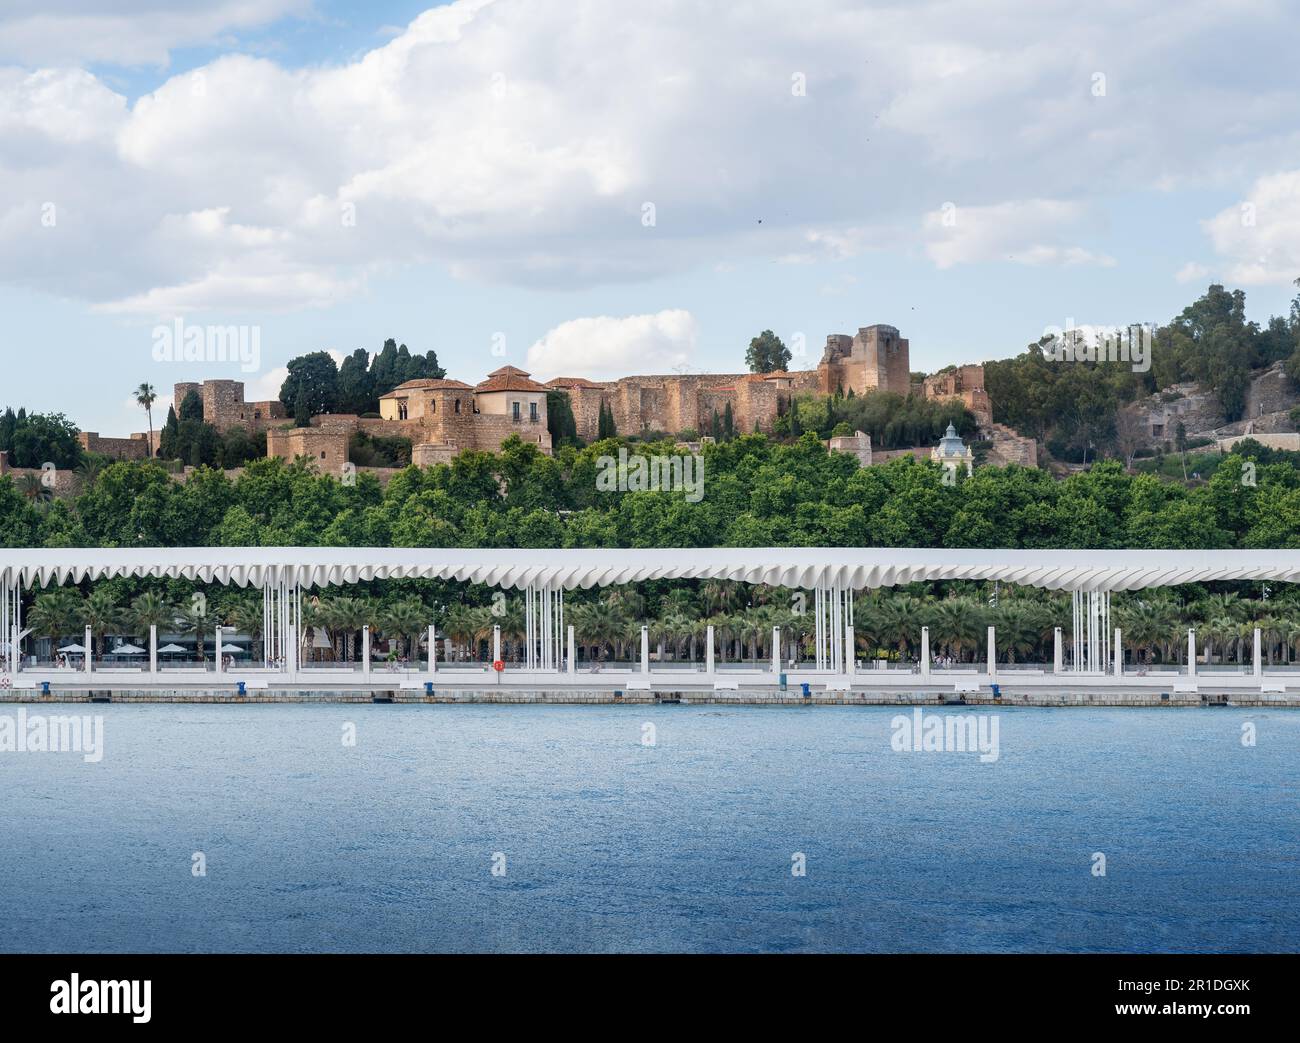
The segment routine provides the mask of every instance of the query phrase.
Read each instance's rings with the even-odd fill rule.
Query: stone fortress
[[[595,441],[602,407],[610,409],[618,434],[709,432],[714,418],[730,412],[736,432],[769,431],[782,408],[798,393],[864,393],[879,390],[934,399],[960,399],[977,418],[982,436],[992,442],[989,460],[1036,466],[1036,444],[993,422],[980,364],[952,367],[914,384],[910,370],[909,343],[894,326],[879,324],[861,328],[855,335],[830,334],[816,369],[764,373],[632,375],[608,382],[563,375],[541,384],[517,366],[504,365],[475,386],[453,379],[410,380],[380,398],[380,417],[333,414],[312,417],[310,427],[294,427],[279,401],[246,402],[241,381],[219,380],[174,385],[175,408],[191,390],[201,395],[205,420],[222,432],[238,426],[267,432],[269,456],[314,459],[322,471],[335,472],[347,459],[348,441],[355,432],[410,438],[413,463],[422,466],[449,461],[463,449],[496,450],[513,434],[550,454],[552,447],[547,425],[547,392],[567,393],[579,438]],[[116,441],[83,435],[83,445],[132,449],[109,455],[143,458],[147,453],[141,436]],[[832,439],[832,449],[853,453],[865,465],[873,461],[869,436]],[[928,447],[914,454],[929,456]]]

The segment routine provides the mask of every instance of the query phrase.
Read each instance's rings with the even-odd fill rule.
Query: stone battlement
[[[831,334],[816,369],[769,373],[683,374],[641,374],[601,382],[578,376],[559,376],[542,385],[516,366],[501,366],[476,386],[453,379],[412,379],[380,397],[380,419],[337,414],[312,417],[309,431],[345,439],[355,432],[411,439],[415,462],[441,460],[464,449],[494,450],[514,435],[550,454],[547,395],[566,394],[579,438],[589,442],[597,438],[601,411],[608,408],[619,435],[694,431],[700,436],[718,435],[728,413],[735,433],[770,432],[774,421],[793,396],[810,392],[826,394],[886,391],[905,396],[914,391],[930,399],[959,398],[985,426],[991,424],[991,408],[983,386],[983,366],[955,366],[912,386],[908,340],[891,324],[873,324],[850,334]],[[283,433],[287,413],[278,401],[246,403],[242,381],[213,380],[174,385],[176,410],[191,390],[201,397],[205,420],[223,432],[237,426],[268,431],[268,454],[287,457],[337,453],[338,440],[318,443],[309,435]],[[838,448],[870,460],[870,445],[853,439]]]

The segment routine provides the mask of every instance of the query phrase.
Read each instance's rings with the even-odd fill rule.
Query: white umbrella
[[[227,643],[222,645],[221,650],[223,652],[236,653],[240,653],[244,651],[244,649],[235,645]]]
[[[69,645],[59,648],[58,651],[67,653],[84,654],[85,650],[83,647],[77,644],[69,644]]]
[[[186,651],[186,649],[175,644],[168,644],[158,649],[158,653],[166,653],[171,654],[178,653],[182,653]]]
[[[116,655],[137,655],[144,654],[144,650],[136,646],[129,644],[122,644],[110,650],[109,654]]]

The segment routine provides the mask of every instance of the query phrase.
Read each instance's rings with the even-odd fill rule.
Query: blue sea
[[[1023,709],[926,711],[997,715],[999,759],[982,763],[977,753],[893,750],[892,708],[729,708],[696,706],[111,705],[27,707],[29,713],[102,712],[105,756],[94,765],[71,753],[0,753],[0,950],[36,952],[799,951],[1297,951],[1300,937],[1300,712],[1241,709]],[[1255,745],[1242,745],[1243,724],[1253,725]]]

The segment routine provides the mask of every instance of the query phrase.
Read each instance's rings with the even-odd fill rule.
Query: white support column
[[[706,673],[713,674],[715,669],[714,630],[714,626],[710,623],[706,628]]]
[[[823,622],[823,592],[821,586],[815,586],[814,591],[814,634],[815,656],[815,669],[820,670],[825,669],[826,657]]]
[[[371,673],[371,653],[370,630],[369,623],[362,626],[362,670],[364,680],[369,681]]]
[[[1253,631],[1253,662],[1252,673],[1255,678],[1262,678],[1262,648],[1261,629],[1257,626]]]
[[[640,628],[640,664],[641,674],[648,675],[649,670],[649,638],[647,625]]]
[[[93,646],[91,628],[88,624],[84,629],[84,646],[85,650],[84,661],[85,674],[90,675],[93,671]]]
[[[1059,675],[1063,670],[1063,635],[1061,626],[1054,628],[1054,650],[1053,673]]]
[[[157,624],[150,624],[149,649],[150,676],[156,676],[158,671],[158,657]]]
[[[990,677],[997,676],[997,667],[996,644],[995,626],[991,625],[987,627],[987,670]]]
[[[1083,598],[1082,592],[1075,589],[1072,593],[1072,615],[1073,637],[1071,652],[1071,666],[1074,671],[1079,671],[1083,669],[1081,652],[1083,641],[1083,616],[1081,603]]]
[[[534,666],[534,657],[536,642],[536,631],[534,609],[534,588],[530,585],[524,589],[525,615],[525,645],[524,668],[531,671]],[[500,656],[494,656],[494,660]]]
[[[830,667],[835,673],[842,673],[844,669],[843,626],[841,619],[841,604],[840,589],[836,587],[829,590],[830,609],[828,622],[832,638],[831,646]]]
[[[844,656],[844,673],[852,677],[856,671],[856,646],[854,628],[853,623],[846,623],[844,629],[844,641],[845,645]]]
[[[771,668],[774,675],[780,674],[781,665],[781,628],[775,625],[772,629],[771,664]]]
[[[493,649],[492,658],[493,664],[501,659],[501,630],[500,625],[494,625],[493,630]]]
[[[428,654],[428,671],[431,675],[436,673],[437,654],[436,651],[436,625],[431,624],[428,628],[427,636]]]
[[[215,629],[215,653],[216,657],[215,662],[215,672],[219,675],[223,673],[222,635],[224,628],[219,625]]]
[[[1188,677],[1196,676],[1196,641],[1194,628],[1189,628],[1188,633],[1187,653],[1188,667]]]
[[[923,677],[929,677],[931,673],[930,636],[928,627],[922,627],[921,632],[921,673]]]
[[[567,672],[571,674],[576,673],[576,648],[575,631],[573,625],[567,626]]]
[[[14,628],[10,616],[12,604],[12,588],[7,569],[3,576],[3,582],[0,586],[0,641],[3,645],[3,655],[0,659],[0,673],[10,673],[12,669],[12,641]]]
[[[1123,666],[1124,662],[1122,640],[1122,633],[1120,628],[1115,628],[1114,633],[1114,642],[1113,673],[1115,677],[1123,677]]]
[[[4,654],[0,658],[0,672],[18,673],[21,666],[19,648],[22,630],[21,623],[21,586],[17,570],[11,570],[5,573],[4,581],[0,588],[0,641],[4,646]]]

